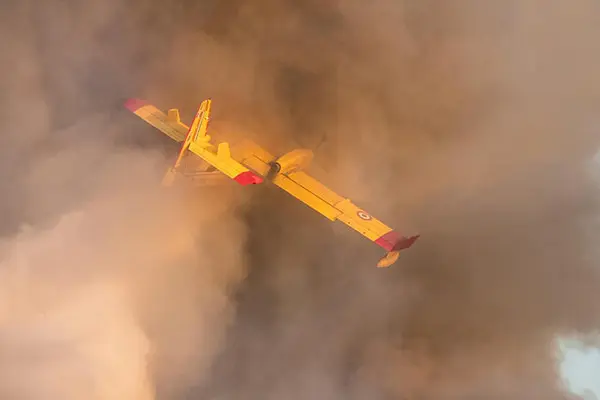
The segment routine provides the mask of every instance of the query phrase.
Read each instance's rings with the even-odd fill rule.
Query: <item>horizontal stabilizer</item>
[[[187,134],[189,128],[184,124],[180,120],[178,111],[169,110],[169,115],[166,114],[154,106],[141,99],[132,98],[126,101],[124,105],[129,110],[145,121],[177,142],[183,142]]]

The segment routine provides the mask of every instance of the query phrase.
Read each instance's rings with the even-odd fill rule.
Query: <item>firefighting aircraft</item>
[[[278,157],[274,156],[253,142],[246,140],[235,146],[233,153],[228,142],[213,144],[207,132],[211,109],[212,99],[207,99],[201,103],[193,120],[189,127],[182,123],[178,109],[169,109],[166,114],[154,106],[139,99],[130,99],[125,102],[125,107],[151,125],[182,145],[173,166],[169,168],[163,180],[163,185],[170,186],[178,176],[198,181],[203,185],[215,184],[228,178],[244,186],[262,183],[266,181],[271,182],[332,221],[339,220],[388,251],[376,265],[381,268],[391,266],[398,258],[401,250],[408,249],[421,235],[403,236],[348,200],[335,193],[305,172],[313,157],[313,151],[306,149],[296,149]],[[196,154],[193,161],[197,163],[191,167],[186,161],[190,153]]]

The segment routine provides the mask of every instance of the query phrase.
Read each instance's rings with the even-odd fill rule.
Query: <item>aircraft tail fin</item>
[[[210,117],[212,99],[208,99],[203,101],[199,107],[192,123],[190,127],[190,142],[196,142],[200,141],[205,142],[209,142],[211,137],[207,134],[207,130]]]
[[[179,152],[178,156],[173,166],[168,170],[163,179],[163,185],[170,186],[173,182],[176,176],[176,172],[180,166],[185,155],[191,143],[203,142],[204,144],[208,144],[211,138],[207,133],[207,129],[210,115],[211,105],[211,99],[207,99],[201,103],[190,126]],[[168,113],[168,119],[175,120],[179,119],[179,111],[175,109],[171,109]]]

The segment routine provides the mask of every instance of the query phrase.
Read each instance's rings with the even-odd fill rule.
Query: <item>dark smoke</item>
[[[7,2],[3,25],[3,96],[2,213],[7,216],[2,228],[10,239],[21,224],[52,225],[61,214],[85,208],[91,223],[122,218],[144,228],[119,231],[129,249],[124,258],[103,255],[93,243],[84,254],[93,266],[128,266],[159,259],[158,271],[143,288],[125,284],[141,305],[124,314],[110,314],[135,345],[129,370],[139,372],[145,354],[152,353],[151,371],[141,374],[151,389],[127,396],[166,398],[469,399],[561,399],[567,396],[558,376],[554,342],[558,335],[592,334],[600,329],[600,277],[595,264],[597,182],[589,161],[597,150],[598,56],[599,5],[588,0],[567,6],[558,1],[452,2],[452,6],[432,1],[283,1],[176,1],[167,6],[151,0],[72,2]],[[177,233],[183,238],[196,224],[202,232],[199,246],[161,250],[161,225],[182,214],[165,212],[144,225],[142,217],[184,200],[151,200],[148,211],[128,216],[129,206],[159,196],[145,184],[160,173],[162,145],[151,130],[119,111],[124,97],[146,97],[162,108],[180,107],[187,118],[202,98],[214,98],[215,129],[224,135],[250,136],[277,153],[295,146],[316,148],[318,173],[328,184],[401,230],[418,230],[423,238],[390,270],[373,269],[378,252],[354,234],[327,222],[269,186],[245,194],[243,207],[217,208],[207,192],[182,209],[206,208]],[[120,307],[102,296],[72,315],[86,315]],[[42,344],[30,351],[46,355],[45,364],[67,357],[58,346]],[[1,384],[15,398],[45,398],[57,388],[19,394],[23,386]],[[229,299],[237,302],[237,316],[220,347],[224,327],[230,318]],[[9,333],[23,325],[6,323],[0,348],[13,346]],[[93,357],[81,361],[104,376],[103,361]],[[249,274],[233,298],[226,297],[242,276],[247,258]],[[141,173],[143,197],[126,189]],[[132,146],[142,153],[132,169],[125,162]],[[125,282],[137,282],[145,269],[129,268]],[[143,258],[140,243],[152,243],[153,252]],[[90,398],[83,384],[72,398]],[[229,220],[218,232],[216,215]],[[239,212],[249,235],[240,234]],[[78,236],[60,228],[54,236]],[[122,249],[111,242],[109,254]],[[26,357],[10,353],[7,361]],[[27,379],[22,372],[11,381]]]

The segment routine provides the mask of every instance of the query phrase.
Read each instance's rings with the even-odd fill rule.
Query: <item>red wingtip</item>
[[[245,171],[234,178],[235,181],[242,185],[244,185],[259,184],[263,182],[263,178],[257,175],[250,171]]]
[[[148,104],[144,101],[140,99],[132,98],[127,100],[124,104],[126,108],[133,112],[137,111],[139,109]]]
[[[375,243],[390,252],[393,251],[397,251],[405,249],[411,247],[414,243],[421,235],[416,235],[409,237],[404,236],[400,237],[395,231],[390,231],[376,240]]]

